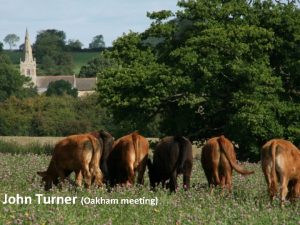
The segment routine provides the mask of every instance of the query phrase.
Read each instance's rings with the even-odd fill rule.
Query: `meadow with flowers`
[[[243,163],[244,167],[255,171],[254,175],[244,177],[234,172],[232,194],[216,188],[211,195],[200,161],[197,151],[193,167],[190,191],[185,191],[180,187],[176,193],[169,194],[169,191],[160,187],[155,191],[150,191],[147,171],[145,175],[145,186],[137,186],[130,188],[119,187],[109,190],[105,186],[99,189],[93,187],[89,190],[82,188],[75,187],[73,183],[74,177],[60,187],[56,187],[48,192],[44,191],[40,178],[35,172],[46,169],[50,160],[50,155],[44,154],[28,153],[24,154],[8,153],[0,153],[0,224],[300,224],[300,200],[293,203],[287,202],[282,209],[278,199],[271,205],[268,198],[266,184],[259,163]],[[80,198],[86,198],[95,199],[96,197],[108,200],[113,199],[153,199],[157,197],[158,205],[142,204],[89,204],[81,205]],[[38,204],[35,194],[42,194],[46,196],[67,197],[77,197],[75,204]],[[3,204],[5,194],[9,196],[29,196],[33,199],[31,204]],[[182,184],[182,176],[178,176],[178,182]]]

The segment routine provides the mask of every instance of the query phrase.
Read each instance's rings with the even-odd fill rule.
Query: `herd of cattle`
[[[147,139],[136,132],[131,133],[116,140],[107,131],[101,131],[84,134],[74,135],[67,137],[56,144],[53,153],[50,163],[47,170],[43,172],[38,172],[45,184],[45,190],[51,189],[52,184],[56,185],[74,172],[77,186],[81,186],[83,181],[88,189],[93,183],[100,187],[104,182],[110,186],[121,185],[130,186],[134,184],[135,176],[137,173],[137,181],[140,185],[144,183],[144,172],[148,166],[149,177],[151,188],[155,188],[161,182],[163,187],[169,188],[172,191],[176,191],[177,185],[177,174],[183,174],[183,187],[185,190],[189,189],[193,163],[192,148],[191,142],[186,138],[182,136],[171,136],[163,138],[159,141],[154,150],[152,162],[148,157],[149,149],[149,144]],[[278,179],[281,187],[280,194],[281,204],[287,198],[293,200],[300,196],[300,151],[289,141],[278,139],[274,139],[269,141],[262,147],[261,154],[262,169],[268,186],[268,190],[271,200],[275,198],[278,187]],[[236,154],[232,143],[222,135],[222,136],[209,139],[203,147],[201,155],[201,161],[208,183],[211,188],[218,185],[231,191],[232,187],[232,173],[233,169],[243,175],[248,175],[255,172],[246,170],[237,164]]]

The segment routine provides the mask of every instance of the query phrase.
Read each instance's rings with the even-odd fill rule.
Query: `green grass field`
[[[293,204],[288,202],[284,208],[280,207],[277,199],[271,207],[266,191],[266,185],[259,164],[243,164],[246,168],[255,170],[255,174],[244,178],[235,172],[233,180],[234,188],[232,194],[222,193],[218,188],[211,196],[199,160],[195,160],[192,174],[191,189],[186,192],[181,189],[174,195],[159,187],[155,192],[149,190],[149,183],[147,173],[144,186],[129,188],[119,188],[108,192],[104,187],[99,189],[94,187],[88,191],[83,188],[77,188],[68,182],[60,188],[56,188],[46,193],[40,185],[41,179],[36,175],[36,171],[45,170],[49,164],[50,156],[43,154],[21,154],[0,153],[0,224],[294,224],[300,224],[300,200]],[[42,194],[46,196],[65,197],[77,197],[75,204],[38,204],[36,194]],[[31,204],[3,204],[5,193],[9,196],[29,196],[33,199]],[[146,204],[120,204],[122,199],[137,199],[141,198],[152,199],[157,197],[159,205],[153,206]],[[80,205],[81,198],[92,199],[96,197],[108,200],[117,199],[119,204],[92,204]],[[183,176],[179,176],[180,184]]]
[[[81,67],[94,58],[98,55],[99,55],[99,52],[69,52],[71,55],[73,59],[74,65],[74,69],[73,69],[75,74],[79,74]],[[24,53],[20,51],[13,51],[5,50],[4,53],[8,55],[10,58],[12,62],[12,63],[16,65],[16,68],[19,68],[20,58],[22,58]]]
[[[74,63],[74,70],[75,74],[79,74],[81,67],[87,63],[89,61],[96,57],[101,53],[98,52],[70,52],[71,56],[72,55]]]

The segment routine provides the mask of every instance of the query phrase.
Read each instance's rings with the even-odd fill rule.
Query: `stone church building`
[[[32,81],[37,88],[39,94],[40,94],[46,91],[50,83],[59,80],[64,80],[70,83],[72,87],[78,89],[78,97],[83,96],[94,92],[96,87],[97,78],[78,78],[73,75],[46,76],[38,76],[36,68],[36,61],[33,57],[31,43],[30,45],[29,35],[27,29],[26,30],[25,41],[24,46],[24,50],[25,54],[24,61],[20,60],[20,73],[25,76],[30,77]]]

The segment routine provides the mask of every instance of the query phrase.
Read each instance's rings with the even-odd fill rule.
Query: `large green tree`
[[[36,38],[36,41],[34,45],[35,54],[37,61],[41,67],[40,74],[51,75],[73,74],[73,60],[70,54],[65,51],[67,50],[66,43],[66,36],[65,32],[53,29],[49,29],[47,30],[43,30],[39,32]]]
[[[140,36],[136,33],[129,33],[128,35],[118,39],[114,44],[113,51],[105,53],[105,57],[116,60],[114,65],[100,73],[98,86],[101,100],[103,104],[108,106],[113,113],[114,117],[122,126],[127,127],[127,132],[133,129],[139,129],[144,132],[148,132],[148,135],[155,135],[155,132],[150,130],[163,115],[158,113],[164,113],[166,108],[172,111],[173,107],[176,108],[175,104],[177,97],[185,95],[186,98],[190,98],[189,93],[182,93],[183,87],[190,86],[190,79],[186,77],[173,76],[173,69],[165,65],[159,63],[150,48],[142,46]],[[182,104],[185,104],[183,99]]]
[[[160,132],[164,134],[182,134],[199,139],[224,134],[238,143],[240,156],[257,160],[259,156],[259,148],[266,140],[276,137],[300,141],[298,112],[299,108],[299,84],[300,12],[298,6],[293,2],[253,1],[238,0],[222,1],[187,0],[177,2],[180,9],[175,14],[166,10],[147,14],[153,21],[151,26],[141,34],[131,32],[116,40],[110,52],[105,53],[106,58],[112,60],[114,64],[100,73],[98,89],[101,103],[110,108],[115,119],[129,125],[127,129],[140,129],[152,133]]]

